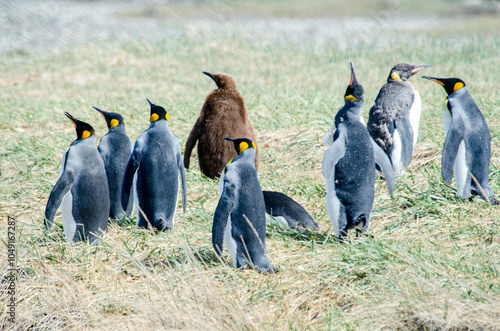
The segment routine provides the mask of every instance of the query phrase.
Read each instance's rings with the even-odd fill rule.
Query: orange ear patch
[[[116,127],[119,123],[120,122],[116,119],[112,119],[110,123],[110,129]]]
[[[155,113],[153,113],[150,118],[150,121],[151,123],[157,121],[159,119],[159,115]]]
[[[85,130],[82,134],[82,138],[80,139],[85,139],[91,136],[91,132],[87,130]]]
[[[454,92],[455,92],[462,88],[463,86],[464,88],[464,84],[460,82],[459,82],[455,84],[454,87]]]

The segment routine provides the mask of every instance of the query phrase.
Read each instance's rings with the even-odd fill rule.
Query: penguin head
[[[237,89],[236,84],[233,78],[227,74],[223,73],[217,74],[213,74],[206,72],[202,72],[206,75],[213,79],[219,89]]]
[[[77,135],[77,139],[75,140],[82,140],[90,137],[96,134],[93,128],[90,124],[80,121],[67,112],[63,114],[68,117],[73,123],[75,127]]]
[[[244,138],[235,139],[227,137],[223,138],[228,141],[232,141],[237,152],[238,156],[242,153],[249,148],[257,149],[256,148],[256,146],[254,142],[248,139]]]
[[[163,107],[153,104],[148,98],[147,100],[150,105],[150,113],[151,113],[150,117],[150,121],[151,123],[155,122],[159,120],[165,120],[169,121],[169,116],[165,109]]]
[[[405,81],[422,69],[428,67],[432,66],[430,65],[412,65],[404,63],[399,63],[392,68],[388,78],[387,80],[388,82],[393,81]]]
[[[350,83],[347,88],[344,97],[345,100],[351,102],[364,102],[364,90],[362,86],[357,80],[352,62],[350,62],[351,70],[351,76]]]
[[[96,110],[101,113],[105,120],[107,124],[108,129],[111,129],[117,126],[122,124],[124,125],[125,124],[123,118],[120,114],[113,112],[107,112],[100,109],[96,107],[92,107]]]
[[[446,91],[448,95],[450,95],[457,91],[466,86],[464,81],[460,79],[456,78],[439,78],[428,76],[422,76],[422,78],[430,80],[435,82],[441,85]]]

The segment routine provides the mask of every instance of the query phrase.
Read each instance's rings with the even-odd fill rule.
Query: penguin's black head
[[[364,102],[364,90],[362,86],[357,80],[352,62],[350,62],[351,70],[351,78],[350,83],[347,88],[345,93],[344,98],[347,101],[354,102],[358,101],[359,102]]]
[[[232,141],[236,150],[237,154],[239,155],[249,148],[257,149],[256,148],[256,146],[254,142],[248,139],[244,138],[234,139],[227,137],[223,139],[230,141]]]
[[[213,79],[219,89],[237,89],[236,84],[233,78],[227,74],[222,73],[218,74],[213,74],[206,72],[202,72],[206,75]]]
[[[104,118],[106,121],[109,130],[119,125],[124,124],[125,124],[123,118],[120,114],[113,112],[107,112],[100,109],[96,107],[92,107],[96,110],[101,113]]]
[[[63,114],[68,117],[73,123],[75,127],[77,135],[77,140],[82,140],[87,138],[93,135],[95,135],[95,132],[93,128],[90,124],[80,121],[67,112]]]
[[[432,66],[430,65],[412,65],[404,63],[399,63],[392,68],[388,78],[387,80],[388,82],[393,81],[405,81],[407,80],[416,73],[422,69],[428,67]]]
[[[147,100],[150,105],[150,113],[151,113],[150,117],[150,121],[151,123],[155,122],[159,120],[165,120],[169,121],[169,116],[165,109],[163,107],[153,104],[148,98]]]
[[[462,88],[466,85],[464,81],[460,79],[456,78],[439,78],[427,76],[423,76],[421,77],[435,82],[443,86],[446,91],[448,95],[450,95]]]

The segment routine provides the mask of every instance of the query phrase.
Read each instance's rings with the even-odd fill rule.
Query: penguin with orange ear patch
[[[121,202],[121,195],[124,173],[133,148],[132,144],[126,133],[125,124],[123,118],[120,114],[113,112],[106,112],[96,107],[92,107],[103,115],[109,130],[101,139],[98,148],[98,150],[104,162],[107,176],[110,194],[110,218],[115,218],[121,221],[125,215],[131,217],[133,210],[134,203],[133,198],[133,194],[130,195],[130,199],[127,210],[124,212]]]
[[[214,249],[219,256],[222,252],[224,241],[234,264],[237,268],[243,268],[250,265],[257,270],[264,273],[275,273],[279,271],[267,256],[265,240],[266,228],[266,211],[264,199],[255,166],[256,147],[254,142],[246,138],[234,139],[226,137],[224,139],[231,141],[237,155],[225,168],[220,178],[219,191],[220,198],[214,215],[212,231],[212,240]]]
[[[247,137],[255,142],[256,136],[252,125],[249,118],[247,109],[243,98],[237,89],[234,79],[230,76],[226,74],[213,74],[206,72],[203,73],[213,79],[218,88],[208,94],[199,116],[194,126],[191,131],[186,143],[184,153],[184,164],[185,168],[189,168],[192,150],[198,141],[198,155],[199,165],[202,173],[208,177],[213,179],[219,177],[226,164],[233,158],[237,156],[234,149],[223,141],[223,137]],[[258,171],[260,162],[258,149],[256,151],[255,164]]]
[[[121,202],[125,211],[128,207],[132,186],[135,192],[137,213],[137,226],[147,228],[149,224],[160,231],[173,228],[180,190],[182,185],[183,197],[183,211],[186,211],[186,183],[181,151],[179,142],[169,129],[169,115],[163,107],[150,103],[150,127],[142,133],[136,141],[133,151],[126,168],[124,175]]]
[[[57,209],[61,207],[63,226],[67,241],[84,241],[88,240],[92,243],[97,243],[107,226],[110,207],[110,200],[106,174],[103,161],[96,148],[96,138],[94,129],[87,123],[78,120],[66,112],[65,115],[72,121],[76,128],[77,138],[65,152],[62,159],[59,178],[50,194],[45,211],[45,227],[48,231],[52,226]]]
[[[457,184],[457,196],[463,199],[468,198],[471,194],[480,195],[491,204],[498,205],[495,195],[489,186],[488,180],[491,149],[490,132],[486,122],[480,110],[473,99],[463,80],[456,78],[439,78],[427,76],[421,77],[433,81],[444,87],[448,95],[443,105],[442,112],[446,137],[443,149],[441,166],[443,178],[447,184],[451,184],[454,171]]]

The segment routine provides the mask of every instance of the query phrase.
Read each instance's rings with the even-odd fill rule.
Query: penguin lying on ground
[[[463,80],[456,78],[437,78],[423,75],[423,78],[431,80],[443,86],[448,95],[442,107],[442,114],[446,138],[443,149],[441,165],[442,175],[447,184],[451,184],[454,170],[457,184],[457,195],[463,199],[469,198],[471,194],[480,195],[487,201],[493,205],[498,205],[495,195],[489,186],[488,179],[491,149],[490,132],[486,122],[480,110],[473,99]]]
[[[179,142],[169,130],[168,122],[169,118],[168,114],[164,108],[153,104],[148,100],[151,108],[150,127],[140,135],[135,144],[134,149],[126,168],[123,181],[122,198],[121,198],[123,209],[127,211],[132,185],[136,193],[137,223],[138,227],[148,227],[148,222],[159,231],[173,228],[180,188],[179,177],[180,172],[183,197],[183,209],[185,213],[187,203],[185,174],[182,159],[181,151]]]
[[[399,173],[408,167],[412,157],[413,149],[417,140],[421,107],[421,100],[418,92],[408,80],[412,76],[420,70],[431,65],[424,65],[418,66],[401,63],[392,68],[386,84],[381,88],[373,106],[370,110],[367,129],[369,133],[376,143],[381,147],[391,160],[395,172]]]
[[[302,227],[316,231],[320,229],[317,224],[306,210],[299,204],[283,193],[270,191],[263,191],[266,211],[266,222],[280,226],[284,225],[288,227]]]
[[[234,265],[238,268],[243,268],[249,265],[260,272],[269,273],[275,273],[279,271],[267,256],[265,243],[266,225],[265,207],[264,198],[259,182],[255,166],[256,147],[254,142],[246,138],[234,139],[227,137],[223,139],[232,141],[238,155],[226,166],[220,179],[221,183],[220,198],[214,216],[212,231],[212,238],[213,246],[217,254],[221,255],[223,247],[223,242],[225,242]]]
[[[99,242],[102,233],[106,230],[110,207],[110,198],[106,174],[103,161],[96,148],[96,138],[94,129],[87,123],[78,120],[65,111],[66,116],[72,121],[76,128],[77,138],[65,152],[62,159],[59,178],[51,192],[46,207],[44,225],[48,231],[52,226],[57,209],[61,206],[61,211],[64,231],[67,241],[78,241],[89,240],[91,244]]]
[[[191,131],[186,143],[184,153],[184,164],[185,168],[189,168],[191,152],[198,140],[198,155],[199,165],[202,173],[208,177],[213,179],[219,176],[229,160],[237,156],[233,148],[223,141],[223,137],[247,137],[255,142],[256,136],[252,125],[249,118],[247,109],[243,98],[237,89],[236,84],[232,77],[226,74],[211,74],[205,71],[204,73],[214,80],[218,88],[209,94],[206,99],[199,116]],[[259,153],[257,148],[255,161],[257,170],[259,169]]]
[[[131,155],[133,146],[129,138],[126,133],[125,124],[121,115],[114,112],[107,112],[95,107],[94,109],[101,113],[105,120],[109,131],[101,139],[98,148],[99,153],[104,161],[109,188],[110,196],[110,217],[122,220],[125,214],[131,218],[134,205],[134,195],[130,194],[128,209],[124,212],[121,201],[122,187],[125,170]]]
[[[379,165],[384,173],[390,195],[394,189],[395,183],[393,170],[389,159],[379,146],[373,141],[359,118],[364,104],[364,92],[362,86],[357,82],[352,61],[351,63],[351,79],[344,96],[345,104],[338,112],[335,117],[336,130],[333,138],[333,142],[325,153],[322,165],[322,173],[326,180],[327,191],[326,200],[328,215],[332,224],[335,235],[340,239],[347,234],[350,229],[356,228],[357,234],[361,228],[365,233],[368,229],[374,197],[375,163]]]

